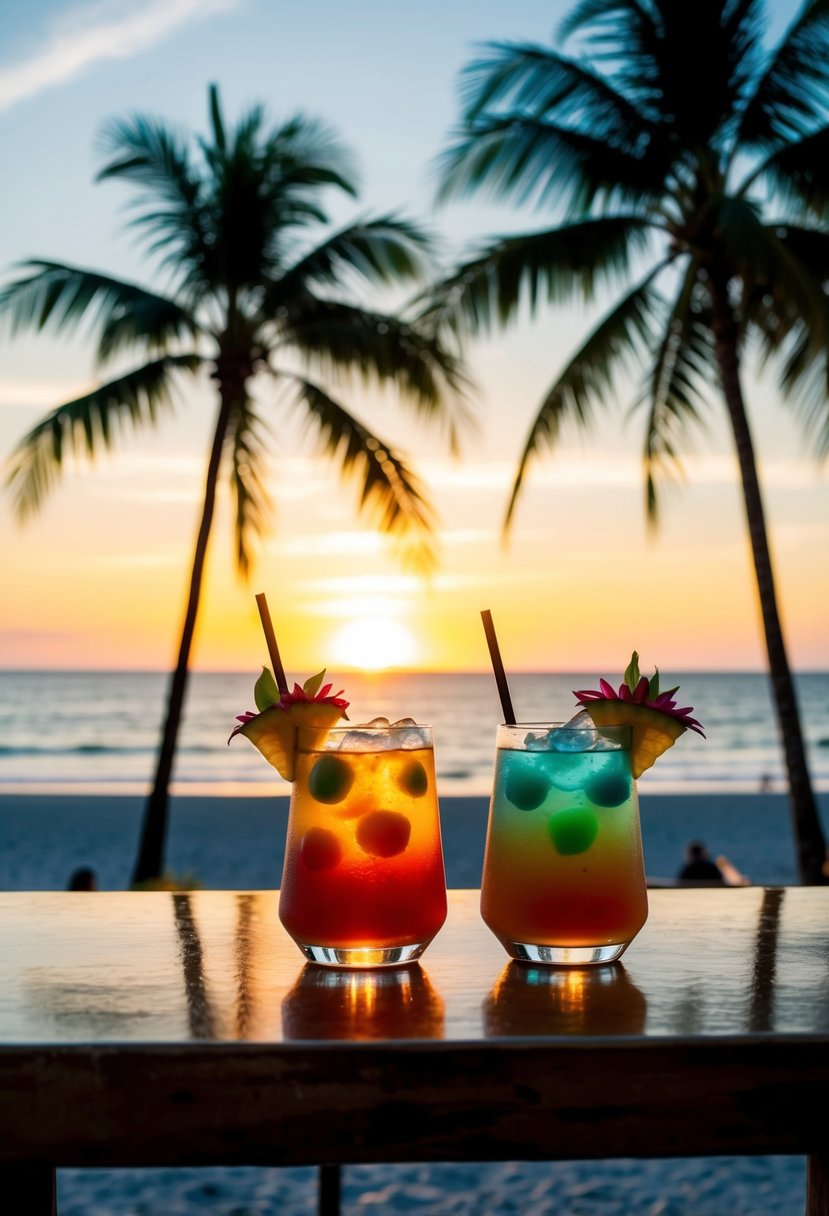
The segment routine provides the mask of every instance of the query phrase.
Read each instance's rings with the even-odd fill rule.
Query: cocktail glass
[[[416,725],[298,730],[295,775],[290,806],[279,913],[283,925],[308,959],[319,964],[348,967],[375,967],[404,964],[418,959],[445,921],[447,905],[431,727]]]
[[[498,729],[495,771],[482,880],[481,911],[484,920],[514,960],[574,967],[607,963],[619,958],[647,920],[647,897],[636,788],[631,774],[630,727],[579,728],[566,723],[501,725]]]

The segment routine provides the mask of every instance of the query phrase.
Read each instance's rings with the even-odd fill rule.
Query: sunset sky
[[[765,661],[736,471],[720,402],[712,389],[710,425],[685,463],[686,482],[666,492],[661,529],[651,536],[645,526],[640,464],[641,414],[628,417],[634,386],[620,383],[605,424],[587,436],[569,435],[557,454],[534,465],[506,548],[499,534],[514,470],[539,401],[596,312],[557,308],[468,347],[477,432],[466,435],[460,460],[450,458],[441,433],[411,422],[392,397],[356,389],[343,396],[354,411],[410,458],[440,516],[440,566],[428,584],[401,566],[388,542],[356,518],[356,490],[315,454],[290,416],[272,411],[274,522],[249,586],[232,577],[231,521],[226,500],[220,501],[195,652],[197,669],[254,669],[266,658],[253,595],[265,590],[287,668],[299,672],[381,663],[424,669],[484,670],[488,663],[479,612],[491,608],[507,664],[516,670],[621,671],[635,646],[646,667],[760,669]],[[0,14],[0,141],[6,173],[0,236],[0,276],[25,257],[54,258],[164,287],[124,229],[126,192],[119,184],[94,184],[97,136],[105,119],[141,110],[203,132],[208,82],[218,82],[228,119],[260,100],[276,122],[300,109],[331,121],[357,155],[363,174],[358,204],[333,201],[335,222],[393,209],[432,225],[443,238],[446,264],[486,236],[539,227],[545,216],[461,201],[436,211],[434,162],[455,121],[458,73],[479,43],[491,39],[547,41],[568,5],[557,0],[464,0],[456,4],[261,0],[28,1]],[[0,667],[165,668],[174,657],[215,404],[207,382],[186,390],[158,431],[126,435],[113,454],[69,472],[35,521],[22,530],[12,521],[9,496],[0,497]],[[745,387],[754,426],[783,617],[794,667],[829,669],[829,478],[806,453],[790,412],[778,399],[773,378],[746,374]],[[93,343],[88,335],[0,337],[0,458],[43,413],[94,383]],[[777,22],[791,6],[779,0],[771,7]]]

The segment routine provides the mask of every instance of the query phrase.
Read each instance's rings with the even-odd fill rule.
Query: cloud
[[[146,51],[188,22],[237,7],[239,0],[151,0],[139,8],[111,3],[80,6],[72,10],[58,23],[53,24],[44,42],[26,59],[0,68],[0,112],[47,88],[66,83],[99,61],[125,59]]]
[[[529,470],[525,484],[526,489],[631,489],[639,491],[642,485],[642,466],[637,453],[614,454],[598,449],[588,451],[563,450],[550,457],[542,454]],[[511,487],[516,471],[516,462],[490,460],[460,464],[440,461],[426,462],[419,467],[424,481],[430,488],[464,493],[502,491],[505,495]],[[821,483],[818,465],[814,459],[777,456],[772,460],[758,460],[761,483],[766,487],[798,489]],[[689,455],[682,459],[683,485],[734,486],[739,484],[739,473],[734,455]]]
[[[61,403],[88,391],[91,386],[87,382],[68,388],[66,380],[22,380],[0,379],[0,407],[7,409],[31,409],[35,407],[46,410],[52,409]]]

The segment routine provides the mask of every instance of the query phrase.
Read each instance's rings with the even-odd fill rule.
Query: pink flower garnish
[[[705,737],[704,731],[699,721],[692,717],[693,707],[678,707],[672,695],[678,691],[678,686],[659,692],[659,674],[657,669],[651,680],[639,674],[637,651],[633,653],[631,661],[625,673],[625,677],[617,691],[607,680],[599,679],[599,690],[586,690],[574,691],[574,695],[582,706],[601,700],[620,701],[644,706],[665,714]]]
[[[261,713],[272,708],[279,709],[287,713],[294,704],[302,703],[330,704],[342,710],[341,716],[347,720],[346,710],[350,703],[342,697],[343,689],[331,696],[332,683],[321,686],[324,670],[305,682],[304,687],[295,683],[292,690],[283,692],[279,690],[272,674],[267,668],[263,668],[262,674],[257,681],[254,692],[256,701],[261,707],[259,711],[248,711],[235,717],[239,724],[231,733],[228,742]]]
[[[349,702],[341,697],[344,689],[333,695],[329,695],[332,687],[331,683],[322,686],[315,695],[309,695],[305,688],[295,683],[291,691],[283,693],[276,707],[286,710],[292,705],[301,702],[322,702],[329,703],[343,709],[348,708]]]

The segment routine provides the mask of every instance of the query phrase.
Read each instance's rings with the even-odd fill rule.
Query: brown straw
[[[288,691],[288,685],[278,648],[266,598],[264,593],[258,593],[255,597],[276,681],[279,690],[282,694]]]
[[[505,725],[514,725],[516,721],[499,647],[492,620],[491,611],[482,609],[481,615],[488,645],[494,674],[503,712]]]

